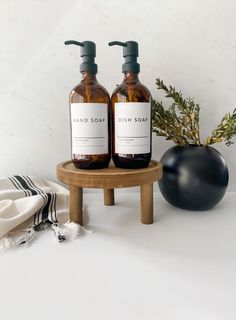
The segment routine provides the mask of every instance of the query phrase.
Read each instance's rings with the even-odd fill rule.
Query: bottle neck
[[[132,81],[139,82],[138,73],[132,72],[127,71],[127,72],[124,73],[124,81]]]
[[[82,76],[82,82],[86,83],[97,82],[96,74],[90,73],[83,71],[85,72],[81,72]]]

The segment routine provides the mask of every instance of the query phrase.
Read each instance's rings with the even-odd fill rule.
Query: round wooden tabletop
[[[162,166],[161,162],[152,160],[147,168],[139,169],[124,169],[118,168],[111,164],[109,167],[104,169],[88,170],[77,169],[74,165],[72,161],[66,161],[61,163],[57,165],[57,176],[59,180],[65,184],[78,187],[85,188],[95,188],[110,189],[131,187],[143,185],[152,183],[160,179],[162,175]]]

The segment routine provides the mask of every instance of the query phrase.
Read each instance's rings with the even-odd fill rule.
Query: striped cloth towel
[[[28,176],[16,175],[9,177],[4,177],[0,178],[0,247],[5,249],[23,244],[29,244],[36,236],[37,232],[48,227],[52,228],[59,242],[61,242],[68,238],[76,238],[80,230],[80,226],[73,223],[68,223],[69,211],[68,213],[69,201],[69,195],[68,190],[57,184],[50,181]]]

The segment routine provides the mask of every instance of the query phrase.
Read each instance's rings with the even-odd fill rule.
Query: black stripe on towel
[[[26,194],[24,195],[27,196],[27,194],[26,190],[22,190],[23,189],[14,181],[13,177],[8,177],[9,179],[15,187],[17,190],[21,190]]]
[[[29,190],[32,196],[33,195],[38,195],[39,193],[28,184],[24,178],[24,176],[14,176],[15,179],[21,184],[22,188],[26,189],[24,190]]]
[[[13,184],[16,188],[16,189],[20,190],[24,192],[26,197],[31,195],[29,191],[30,190],[25,189],[19,182],[16,178],[15,180],[15,176],[11,176],[10,178],[9,176],[9,179]]]
[[[33,189],[37,191],[39,195],[40,194],[44,194],[44,191],[40,188],[35,185],[32,180],[29,176],[23,176],[24,178],[31,187]]]
[[[58,222],[56,214],[56,193],[52,192],[53,193],[46,193],[40,188],[35,185],[32,180],[27,176],[23,176],[18,175],[10,177],[9,178],[10,180],[17,189],[20,190],[24,191],[26,197],[29,196],[40,195],[43,197],[44,203],[43,207],[35,213],[34,218],[34,226],[46,221],[57,222]]]
[[[44,207],[43,206],[42,215],[42,221],[44,221],[48,220],[49,212],[50,206],[51,208],[51,203],[53,199],[53,197],[51,193],[46,193],[47,197],[47,201]]]
[[[57,216],[56,205],[57,195],[55,192],[54,196],[55,194],[55,199],[53,208],[54,218],[54,222],[58,223],[56,222],[58,222]]]
[[[48,212],[47,219],[53,223],[58,222],[56,216],[56,193],[50,193],[52,199],[46,199],[47,203],[49,200],[48,207]],[[27,177],[23,177],[29,182],[33,189],[38,190],[38,191],[44,193],[44,195],[45,197],[45,193],[43,191],[43,190],[36,186],[29,176],[25,176]],[[42,216],[42,221],[45,221],[46,214],[46,212],[44,216]],[[42,208],[41,213],[43,213],[45,209],[46,208]],[[47,196],[49,193],[46,194],[46,195]],[[46,202],[45,205],[46,207]],[[54,213],[54,218],[53,216]]]
[[[42,196],[44,200],[44,204],[42,208],[35,213],[34,220],[34,225],[38,225],[39,224],[43,221],[42,217],[42,213],[43,209],[47,202],[48,201],[48,197],[47,196],[41,188],[37,187],[29,176],[24,176],[24,178],[28,183],[31,187],[31,188],[35,190]],[[40,220],[40,216],[41,214],[41,218]]]

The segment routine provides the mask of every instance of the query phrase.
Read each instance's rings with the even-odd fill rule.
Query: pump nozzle
[[[108,43],[110,47],[111,46],[117,45],[121,46],[126,47],[127,45],[128,44],[123,42],[117,41],[113,41]]]
[[[65,41],[65,45],[69,45],[73,44],[81,47],[81,52],[80,56],[82,57],[82,62],[80,66],[80,72],[84,72],[84,71],[95,74],[96,72],[97,74],[97,64],[95,64],[96,50],[96,46],[94,42],[90,41],[86,41],[80,42],[73,40],[67,40],[69,41]]]
[[[122,72],[130,72],[139,73],[140,69],[140,66],[138,62],[137,64],[137,57],[139,56],[138,51],[138,43],[134,41],[121,42],[119,41],[111,41],[113,42],[109,42],[109,46],[113,46],[115,45],[122,46],[123,48],[123,57],[125,58],[125,62],[122,66]]]
[[[75,44],[74,45],[82,46],[83,48],[84,45],[85,44],[74,40],[68,40],[67,42],[66,40],[64,44],[67,45]]]

